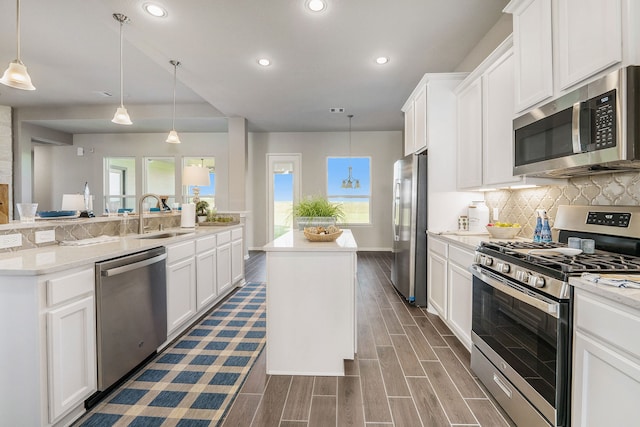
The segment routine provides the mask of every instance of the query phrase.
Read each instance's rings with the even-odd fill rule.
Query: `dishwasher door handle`
[[[153,264],[166,259],[167,257],[166,253],[150,258],[146,259],[134,263],[101,271],[101,276],[107,277],[111,277],[128,272],[146,266]]]

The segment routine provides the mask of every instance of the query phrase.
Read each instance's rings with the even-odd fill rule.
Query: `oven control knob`
[[[483,259],[483,263],[485,266],[489,266],[493,265],[493,258],[487,256]]]
[[[522,282],[528,283],[529,275],[526,271],[518,270],[516,272],[516,279]]]
[[[543,277],[537,276],[531,276],[529,280],[530,285],[537,288],[541,288],[545,286],[545,280]]]
[[[497,266],[499,271],[502,273],[509,273],[510,271],[510,265],[507,263],[499,263]]]

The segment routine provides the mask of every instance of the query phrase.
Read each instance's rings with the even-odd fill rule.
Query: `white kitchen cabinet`
[[[232,269],[231,261],[232,263],[231,244],[231,235],[230,231],[218,233],[218,242],[216,258],[217,262],[217,268],[216,272],[218,291],[220,295],[232,287]]]
[[[427,292],[428,310],[433,311],[443,319],[447,319],[447,260],[448,246],[446,242],[428,235],[427,272]]]
[[[243,242],[242,229],[235,229],[231,231],[231,270],[232,284],[236,284],[243,281],[244,275],[244,259]]]
[[[173,245],[167,246],[167,331],[170,336],[175,331],[189,319],[195,315],[197,311],[196,289],[197,289],[196,273],[195,242],[191,240]]]
[[[81,405],[86,398],[96,391],[97,372],[96,357],[96,327],[94,273],[93,267],[52,277],[45,280],[48,309],[46,313],[48,390],[48,421],[53,424],[73,409]]]
[[[622,61],[622,0],[561,0],[556,2],[558,7],[557,34],[558,56],[558,71],[559,89],[566,89],[603,70]]]
[[[640,30],[637,23],[640,19],[640,3],[635,0],[512,0],[503,11],[513,14],[515,61],[515,79],[516,111],[525,113],[543,102],[548,102],[587,82],[600,77],[618,67],[637,64],[640,60]]]
[[[215,300],[218,295],[216,277],[216,235],[210,235],[196,240],[196,293],[197,301],[196,308],[199,313],[202,310]]]
[[[512,120],[514,112],[514,83],[513,54],[511,48],[491,64],[482,76],[483,92],[482,103],[483,120],[481,145],[483,149],[482,162],[482,185],[487,186],[497,186],[519,180],[521,179],[513,176],[514,145],[512,136],[513,132]]]
[[[449,245],[448,251],[447,274],[447,291],[448,313],[447,323],[453,332],[469,351],[471,350],[472,303],[472,275],[469,269],[473,262],[474,252],[457,246]]]
[[[521,111],[553,95],[552,41],[552,5],[551,0],[527,0],[518,2],[512,2],[505,11],[513,14],[514,71],[515,84],[514,88],[515,94],[515,111]]]
[[[407,105],[405,109],[403,109],[404,113],[404,155],[406,156],[411,154],[415,152],[415,107],[412,99]]]
[[[572,426],[632,425],[637,419],[637,402],[640,395],[640,342],[637,338],[637,332],[640,327],[640,315],[638,311],[595,295],[581,289],[575,289],[575,316],[572,391]]]
[[[482,94],[482,82],[481,77],[476,77],[458,92],[457,101],[457,127],[458,131],[457,140],[457,185],[459,189],[476,189],[482,187],[482,131],[483,127]]]

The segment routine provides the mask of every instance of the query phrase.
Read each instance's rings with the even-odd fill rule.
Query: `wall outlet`
[[[17,234],[0,235],[0,249],[3,249],[22,246],[22,234],[16,233]]]
[[[55,241],[55,230],[51,229],[53,230],[36,231],[35,234],[35,243],[37,244],[51,242]]]

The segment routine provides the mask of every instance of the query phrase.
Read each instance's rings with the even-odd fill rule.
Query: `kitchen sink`
[[[176,237],[189,234],[194,234],[194,232],[192,231],[175,231],[173,232],[165,232],[158,234],[146,234],[136,238],[139,239],[164,239],[169,238]]]

